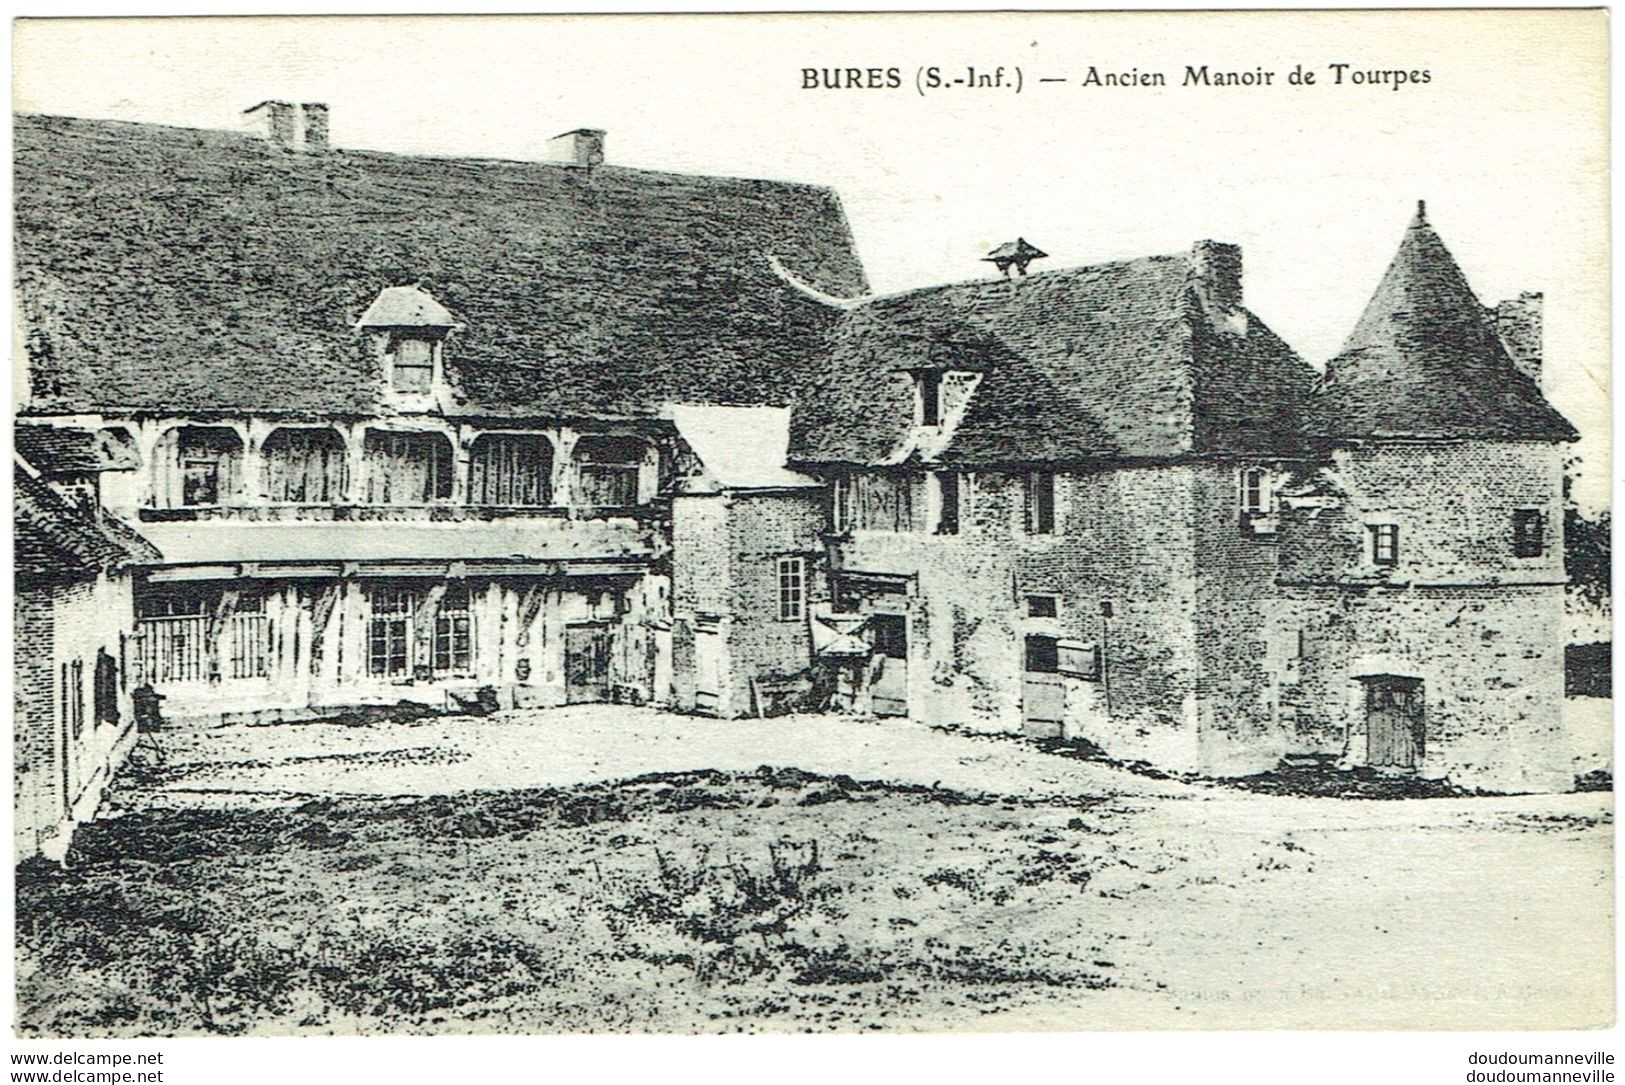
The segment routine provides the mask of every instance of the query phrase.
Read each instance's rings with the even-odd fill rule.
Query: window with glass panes
[[[369,650],[369,674],[382,677],[407,677],[410,673],[410,662],[414,600],[410,590],[398,586],[380,585],[370,589]]]
[[[1249,468],[1241,471],[1240,498],[1241,511],[1245,514],[1260,514],[1268,511],[1269,499],[1266,472],[1259,468]]]
[[[472,654],[470,595],[466,586],[452,585],[442,596],[436,617],[433,648],[433,668],[436,674],[465,674],[470,671]]]
[[[1373,563],[1380,565],[1397,565],[1399,530],[1397,525],[1389,524],[1379,524],[1370,526]]]
[[[799,556],[778,558],[777,567],[778,599],[779,620],[800,620],[805,615],[805,559]]]
[[[396,392],[411,394],[427,394],[432,388],[434,341],[425,338],[403,337],[396,340],[393,353],[393,387]]]

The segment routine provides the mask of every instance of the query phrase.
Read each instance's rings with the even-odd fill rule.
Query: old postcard
[[[26,19],[14,26],[15,1036],[49,1041],[190,1036],[1237,1029],[1580,1029],[1614,1020],[1606,15],[1577,9],[1285,13]]]

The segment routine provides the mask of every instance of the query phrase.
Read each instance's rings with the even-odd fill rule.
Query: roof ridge
[[[1096,263],[1044,269],[1018,278],[1008,278],[997,276],[956,280],[867,295],[858,300],[858,309],[879,302],[922,296],[960,288],[1001,287],[1012,293],[1023,288],[1021,284],[1065,279],[1086,271],[1097,271],[1163,261],[1176,261],[1186,259],[1189,253],[1143,255]]]
[[[377,157],[390,159],[439,163],[465,163],[471,165],[507,165],[579,172],[581,168],[562,162],[539,158],[519,158],[489,155],[421,153],[377,148],[328,145],[319,151],[299,151],[300,156],[311,159]],[[134,130],[155,130],[168,133],[200,135],[250,147],[279,148],[253,133],[229,128],[213,128],[114,118],[91,117],[13,110],[13,118],[43,121],[63,121],[86,126],[111,126]],[[730,174],[696,173],[608,163],[591,166],[592,172],[682,179],[748,185],[769,185],[781,188],[834,194],[836,190],[832,184],[785,179],[753,177]]]

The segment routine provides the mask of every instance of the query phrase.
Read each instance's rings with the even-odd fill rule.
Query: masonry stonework
[[[31,448],[62,459],[56,485],[78,494],[86,448],[119,449],[100,498],[142,545],[90,586],[19,597],[19,747],[17,803],[36,827],[93,803],[129,728],[63,743],[62,664],[116,652],[125,687],[150,680],[174,719],[278,719],[401,702],[459,711],[617,701],[732,717],[827,705],[948,726],[1090,742],[1113,758],[1214,777],[1267,771],[1294,754],[1508,790],[1567,788],[1562,719],[1562,447],[1577,435],[1540,394],[1540,296],[1484,307],[1420,209],[1343,352],[1317,372],[1245,307],[1241,248],[1205,240],[1182,252],[872,296],[837,197],[820,187],[595,168],[603,133],[576,130],[561,162],[476,163],[330,148],[263,167],[265,146],[235,135],[29,116],[16,122],[20,310],[29,324]],[[243,261],[263,270],[254,305],[230,313],[239,355],[218,348],[219,298],[237,291]],[[149,192],[174,185],[198,221],[153,224]],[[165,327],[144,320],[152,281],[166,284]],[[110,262],[105,237],[124,231],[145,239]],[[198,265],[195,237],[217,238],[220,258]],[[290,104],[262,111],[280,140]]]
[[[112,706],[117,719],[105,718],[97,699],[97,667],[120,661],[130,629],[131,587],[125,575],[102,575],[64,583],[22,586],[16,599],[17,702],[15,771],[17,807],[14,840],[19,857],[42,853],[60,855],[73,824],[93,816],[104,791],[134,743],[137,734],[129,686],[120,668],[113,671]]]

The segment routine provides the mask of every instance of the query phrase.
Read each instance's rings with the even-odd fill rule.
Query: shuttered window
[[[345,486],[346,448],[339,434],[329,429],[280,428],[272,432],[262,445],[267,495],[270,501],[292,503],[333,503],[342,500]]]
[[[400,505],[420,505],[452,497],[452,450],[449,440],[442,434],[369,430],[365,437],[364,453],[367,465],[368,499],[369,504]]]
[[[576,445],[577,504],[589,508],[627,508],[639,504],[641,467],[648,446],[636,438],[612,437],[582,437]]]
[[[551,443],[542,434],[485,434],[476,439],[471,446],[469,472],[470,504],[509,506],[544,506],[551,503],[553,455]]]

